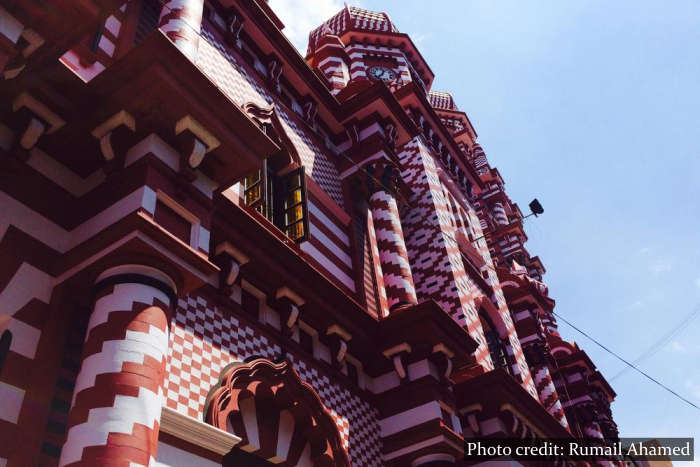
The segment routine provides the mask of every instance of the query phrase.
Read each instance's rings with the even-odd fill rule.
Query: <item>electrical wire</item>
[[[553,314],[564,322],[583,335],[610,354],[644,376],[648,379],[696,409],[700,410],[699,406],[679,394],[667,386],[651,376],[633,364],[629,362],[585,332],[554,311]]]
[[[689,324],[699,316],[700,316],[700,305],[699,305],[685,317],[682,321],[653,344],[642,354],[632,362],[635,366],[642,361],[652,356],[662,349],[671,339],[681,333],[686,327]],[[609,380],[612,381],[621,376],[631,368],[626,366]]]
[[[586,337],[604,350],[612,355],[624,363],[630,368],[635,370],[647,378],[667,391],[696,409],[700,410],[698,406],[643,371],[617,354],[577,327],[554,311],[553,314],[577,331]],[[695,318],[700,311],[700,306],[693,313],[676,328],[666,335],[656,343],[646,352],[634,362],[637,363],[644,358],[653,355],[665,342],[665,340],[670,339],[678,329]],[[357,169],[366,173],[366,175],[372,179],[385,189],[390,189],[365,168],[361,167]],[[183,23],[196,32],[198,36],[208,42],[210,42],[201,31],[189,24],[184,18],[180,18]],[[158,0],[162,7],[172,12],[173,10],[165,4],[165,0]],[[354,163],[351,158],[339,151],[337,154],[339,154]],[[222,93],[227,94],[217,84],[212,82]],[[621,375],[624,371],[614,376],[613,379]],[[399,192],[397,194],[403,198]]]

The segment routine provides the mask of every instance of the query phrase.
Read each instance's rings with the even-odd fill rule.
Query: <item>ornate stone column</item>
[[[562,405],[555,387],[548,367],[544,364],[530,365],[530,369],[541,402],[545,409],[563,426],[568,429],[569,427]]]
[[[398,306],[417,303],[417,298],[398,210],[395,194],[394,169],[390,166],[382,166],[380,175],[375,167],[371,172],[381,177],[370,179],[370,191],[369,204],[378,247],[383,278],[390,310]],[[372,182],[381,179],[381,184]]]
[[[181,50],[190,60],[194,62],[197,54],[204,4],[203,0],[169,0],[163,6],[160,16],[159,27]]]
[[[494,219],[499,226],[508,225],[508,219],[502,202],[496,202],[493,206],[492,211],[493,209]]]
[[[67,438],[62,450],[59,466],[91,465],[149,465],[155,462],[161,411],[164,395],[163,388],[168,347],[170,308],[176,304],[175,285],[168,276],[153,268],[139,265],[126,265],[109,269],[99,276],[94,287],[95,299],[84,342],[82,366],[76,381],[69,418]]]

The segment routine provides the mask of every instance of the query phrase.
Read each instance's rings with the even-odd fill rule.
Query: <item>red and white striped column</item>
[[[492,210],[493,212],[494,219],[498,225],[503,226],[508,224],[508,219],[502,202],[496,202],[493,206]]]
[[[542,363],[531,367],[531,371],[540,401],[547,411],[565,428],[569,427],[562,405],[555,387],[548,367]]]
[[[160,14],[159,27],[190,60],[194,61],[197,55],[203,12],[204,0],[169,0],[164,4]]]
[[[386,293],[390,310],[398,306],[417,303],[417,298],[409,261],[395,196],[382,188],[372,194],[369,199],[369,203],[376,237]]]
[[[156,457],[160,417],[164,394],[163,388],[168,347],[168,326],[171,306],[175,306],[175,286],[170,278],[156,269],[139,265],[128,265],[109,269],[99,276],[95,285],[95,299],[84,343],[82,366],[76,381],[69,418],[67,437],[61,453],[59,466],[86,466],[105,465],[116,466],[153,465]]]

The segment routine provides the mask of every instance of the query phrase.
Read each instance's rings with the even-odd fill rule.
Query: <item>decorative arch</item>
[[[500,338],[504,339],[508,337],[508,328],[499,310],[488,297],[481,295],[474,300],[474,305],[477,310],[483,310],[484,315],[490,319],[499,335]]]
[[[335,423],[316,392],[310,385],[302,381],[289,361],[276,363],[260,357],[247,363],[240,362],[229,365],[222,371],[219,383],[210,391],[205,408],[205,421],[218,428],[233,433],[242,438],[237,448],[279,465],[287,466],[330,467],[351,467]]]

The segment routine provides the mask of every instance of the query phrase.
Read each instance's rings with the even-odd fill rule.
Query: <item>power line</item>
[[[638,358],[633,361],[633,364],[637,365],[643,360],[652,356],[662,349],[671,339],[686,329],[686,326],[692,322],[696,318],[700,315],[700,304],[695,309],[688,314],[682,321],[653,344],[642,354]],[[609,380],[612,381],[619,377],[629,370],[629,367],[625,367]]]
[[[672,394],[696,409],[700,410],[699,406],[679,394],[643,371],[614,352],[604,345],[599,342],[588,334],[580,329],[557,313],[553,312],[554,315],[560,319],[603,349],[618,359],[650,380]]]

